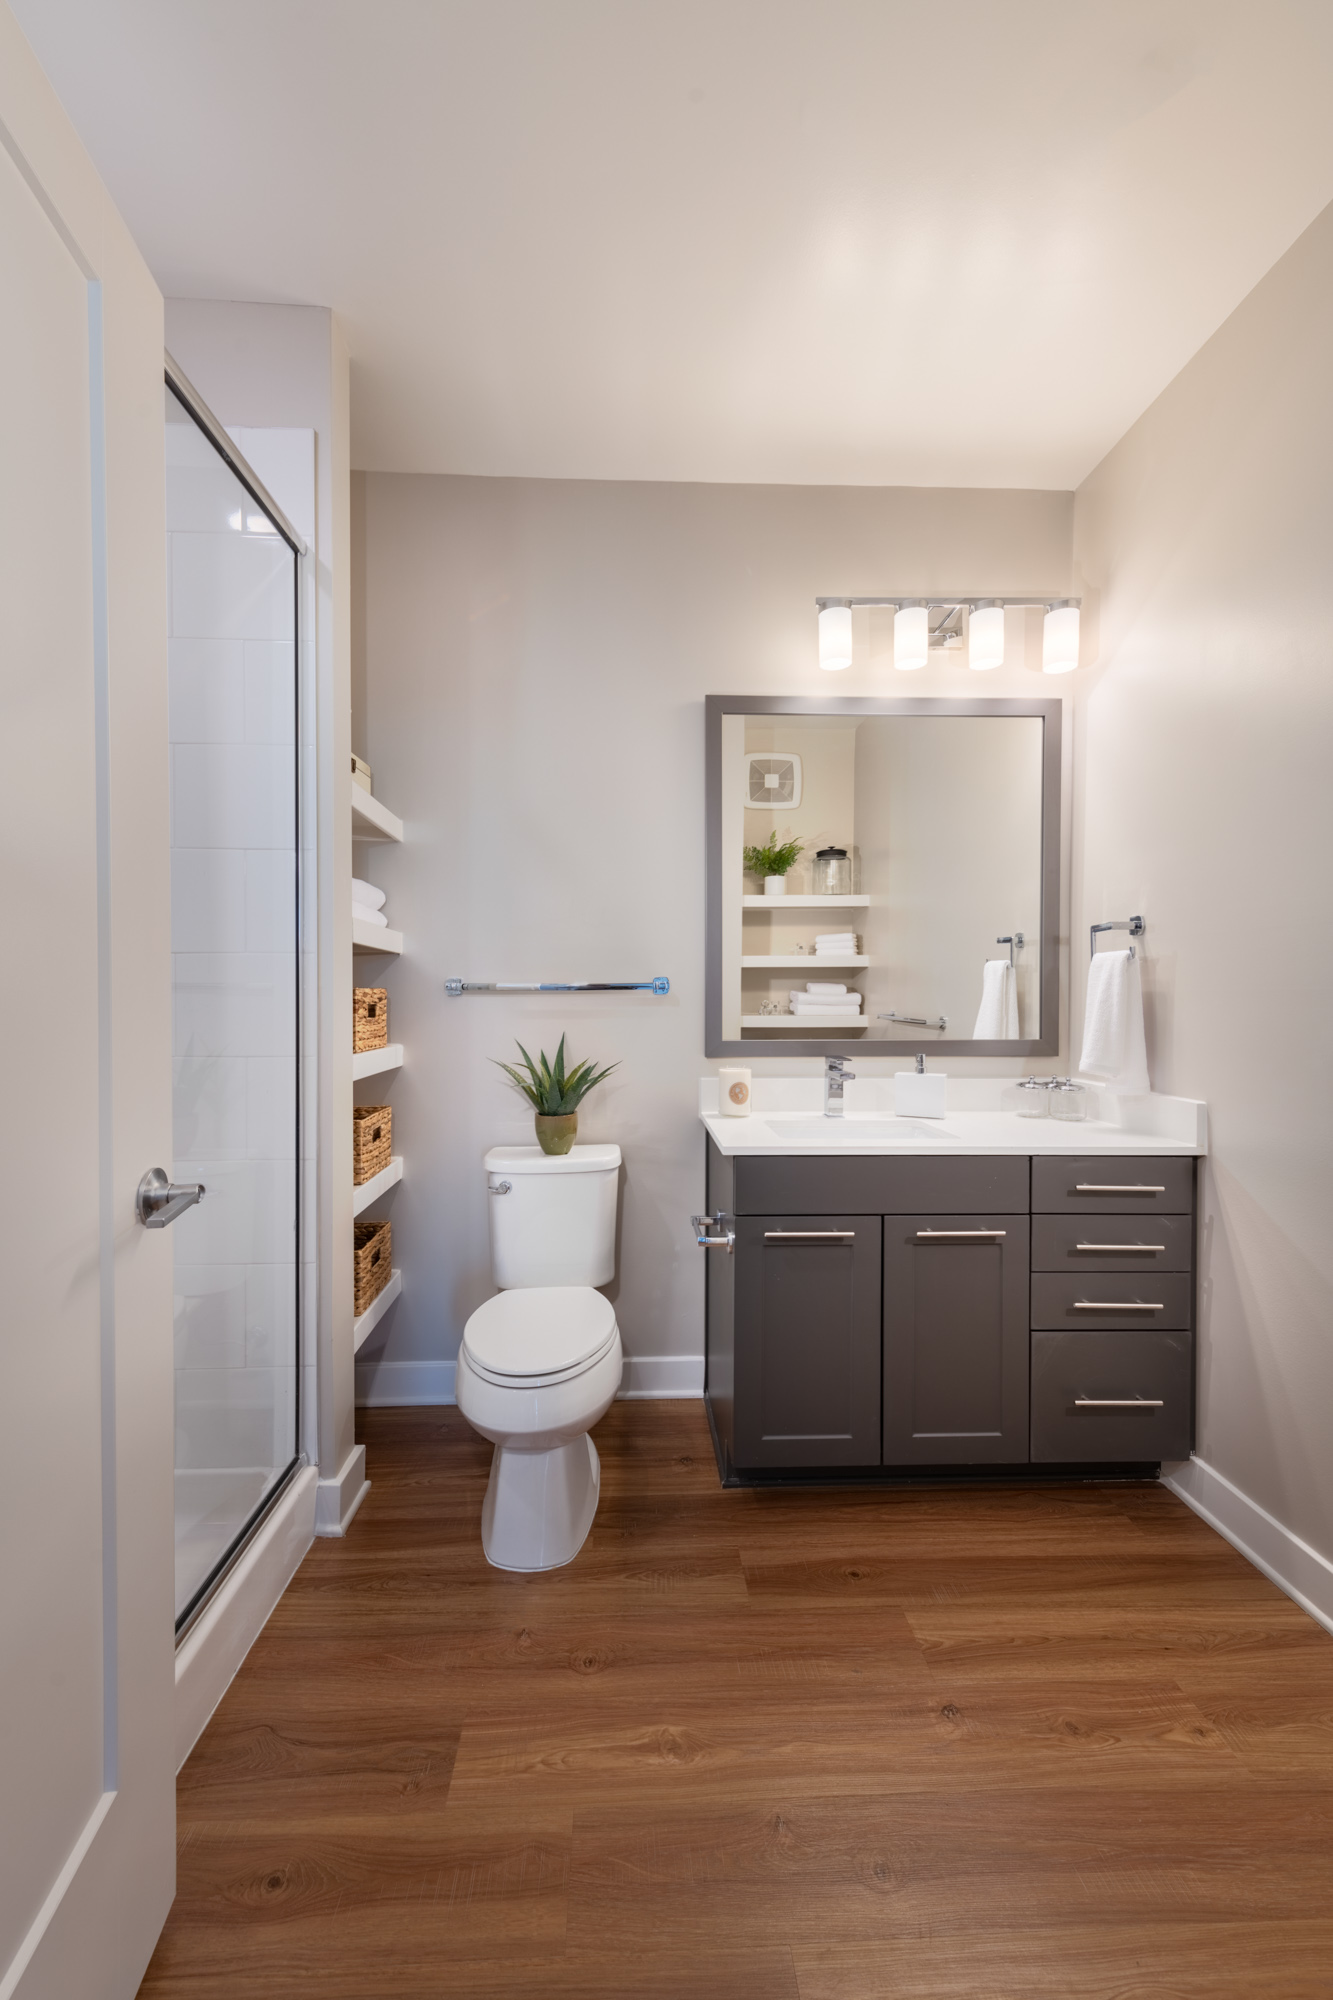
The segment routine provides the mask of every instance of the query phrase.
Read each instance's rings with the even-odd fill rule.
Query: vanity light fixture
[[[849,600],[823,600],[820,605],[818,620],[819,632],[819,665],[826,671],[837,671],[851,667],[853,654],[852,637],[852,615]]]
[[[882,608],[894,610],[894,667],[901,672],[924,668],[932,651],[962,649],[962,612],[969,613],[968,650],[970,668],[981,672],[1001,666],[1005,658],[1004,615],[1006,608],[1041,608],[1045,614],[1043,633],[1043,672],[1052,673],[1072,672],[1079,664],[1080,599],[1029,596],[993,598],[959,595],[923,599],[898,596],[817,597],[820,667],[831,672],[852,665],[852,607]],[[932,625],[932,610],[945,614]]]
[[[895,613],[894,630],[894,667],[900,671],[916,671],[927,665],[930,637],[928,604],[923,600],[909,600],[900,604]]]
[[[991,600],[981,600],[972,606],[969,620],[968,637],[968,665],[974,672],[997,669],[1003,664],[1005,647],[1004,616],[1004,604]]]
[[[1077,668],[1079,657],[1080,610],[1076,600],[1055,600],[1048,605],[1044,622],[1043,639],[1043,672],[1051,674],[1068,672]]]

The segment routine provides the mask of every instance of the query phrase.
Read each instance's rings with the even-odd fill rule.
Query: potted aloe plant
[[[536,1064],[521,1043],[517,1044],[527,1073],[502,1061],[497,1064],[530,1101],[536,1114],[534,1121],[538,1143],[547,1155],[565,1155],[572,1149],[577,1133],[577,1108],[589,1091],[607,1077],[618,1063],[596,1071],[592,1061],[582,1061],[566,1074],[565,1065],[565,1037],[563,1033],[553,1064],[542,1051]]]
[[[770,898],[785,895],[785,877],[803,850],[803,843],[793,838],[780,843],[775,829],[764,846],[750,845],[743,847],[744,869],[762,879],[764,895]]]

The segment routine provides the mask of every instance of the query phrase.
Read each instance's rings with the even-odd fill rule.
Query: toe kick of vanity
[[[1188,1457],[1193,1438],[1194,1385],[1196,1156],[997,1155],[728,1156],[708,1138],[709,1241],[706,1282],[706,1395],[721,1475],[729,1482],[945,1475],[1001,1477],[1038,1466],[1046,1476],[1153,1472],[1163,1461]]]

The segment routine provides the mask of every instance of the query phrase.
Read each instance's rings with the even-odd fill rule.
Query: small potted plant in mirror
[[[803,843],[795,838],[780,843],[776,829],[764,846],[747,845],[742,852],[745,870],[763,880],[763,894],[771,899],[785,895],[785,877],[803,851]]]
[[[589,1091],[606,1078],[618,1063],[596,1071],[592,1061],[583,1061],[565,1073],[565,1038],[562,1034],[553,1064],[542,1051],[536,1064],[521,1043],[517,1044],[523,1060],[524,1070],[497,1060],[497,1064],[534,1106],[536,1139],[547,1155],[565,1155],[572,1149],[577,1133],[577,1108]]]

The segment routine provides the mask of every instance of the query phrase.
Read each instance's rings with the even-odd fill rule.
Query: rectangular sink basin
[[[908,1118],[832,1118],[792,1115],[750,1120],[750,1135],[761,1143],[769,1143],[798,1146],[808,1144],[860,1147],[906,1146],[918,1151],[930,1142],[958,1136],[945,1129],[943,1122]]]

